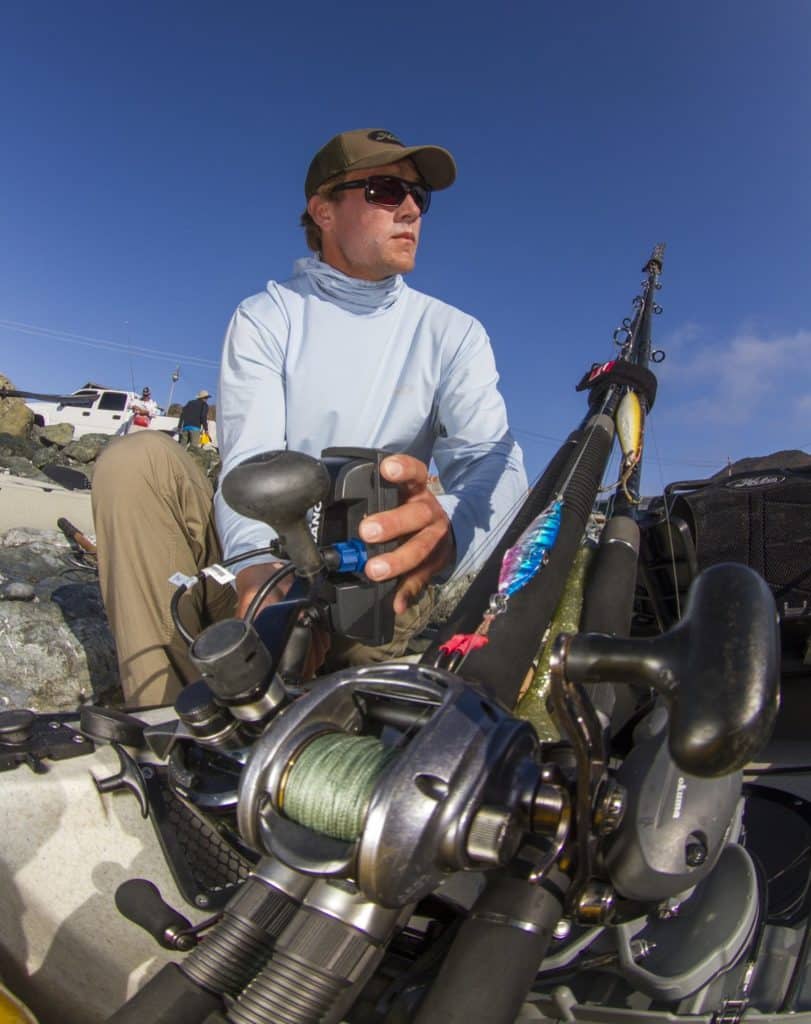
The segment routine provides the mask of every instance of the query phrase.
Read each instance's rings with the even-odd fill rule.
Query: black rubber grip
[[[108,1018],[107,1024],[200,1024],[222,1020],[216,1013],[224,1006],[219,998],[199,987],[181,972],[176,964],[171,963],[166,965],[131,999]]]
[[[522,879],[500,875],[491,879],[461,927],[437,976],[414,1017],[415,1024],[513,1024],[534,981],[538,968],[551,942],[553,930],[562,912],[562,904],[550,888],[545,889]],[[569,883],[565,876],[553,869],[552,879],[562,895]]]
[[[164,948],[175,949],[176,947],[167,933],[188,931],[191,927],[190,922],[182,915],[167,904],[154,884],[144,879],[130,879],[118,887],[115,894],[115,904],[120,913],[129,920],[140,926],[156,939]]]
[[[609,521],[604,528],[598,548],[588,574],[580,625],[580,631],[625,636],[630,634],[637,571],[639,540],[639,528],[631,518],[619,517]]]

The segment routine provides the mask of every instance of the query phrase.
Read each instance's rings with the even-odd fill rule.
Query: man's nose
[[[397,209],[397,219],[404,220],[408,222],[412,222],[421,216],[421,211],[413,196],[409,193]]]

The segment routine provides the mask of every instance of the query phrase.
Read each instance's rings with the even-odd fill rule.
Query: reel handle
[[[555,656],[556,668],[571,683],[634,683],[653,688],[665,697],[670,709],[669,749],[674,760],[684,771],[703,777],[717,777],[740,770],[764,744],[771,734],[778,708],[780,639],[775,601],[766,583],[753,569],[739,563],[723,563],[704,570],[691,585],[684,616],[674,628],[655,638],[624,638],[586,634],[558,638]]]
[[[285,450],[274,450],[251,457],[232,469],[223,480],[222,493],[227,503],[239,514],[267,523],[279,535],[299,575],[309,579],[316,577],[324,568],[323,559],[311,534],[306,519],[307,510],[325,499],[329,491],[330,477],[322,462],[304,453]]]

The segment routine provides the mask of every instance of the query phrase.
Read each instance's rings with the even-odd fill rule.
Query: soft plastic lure
[[[514,545],[508,549],[503,558],[499,576],[498,591],[504,598],[508,598],[531,580],[548,559],[548,553],[556,542],[561,523],[563,503],[562,499],[556,499],[532,521]]]

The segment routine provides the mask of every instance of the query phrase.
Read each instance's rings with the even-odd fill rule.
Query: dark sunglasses
[[[353,189],[363,188],[366,202],[391,209],[399,207],[410,194],[421,214],[427,213],[431,199],[431,190],[428,186],[392,176],[380,176],[376,175],[363,179],[350,181],[341,183],[332,188],[331,193]]]

